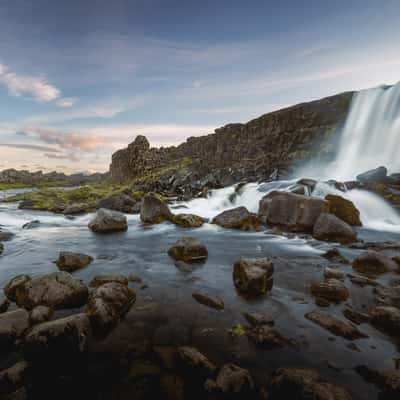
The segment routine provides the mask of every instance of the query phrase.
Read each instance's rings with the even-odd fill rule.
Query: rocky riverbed
[[[6,398],[89,398],[102,399],[155,398],[182,399],[187,398],[322,399],[394,399],[399,397],[400,301],[400,225],[390,219],[396,211],[380,224],[366,212],[358,189],[342,193],[333,182],[329,188],[330,199],[320,193],[327,188],[314,181],[291,181],[241,185],[214,191],[202,198],[165,204],[159,197],[145,196],[140,203],[140,214],[120,214],[107,210],[73,216],[20,208],[16,202],[0,203],[0,223],[3,251],[0,260],[0,285],[4,290],[0,308],[0,335],[1,351],[0,394]]]

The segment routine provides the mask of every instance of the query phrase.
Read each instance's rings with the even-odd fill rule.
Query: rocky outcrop
[[[173,170],[179,172],[181,184],[187,180],[187,175],[191,175],[190,181],[203,179],[210,175],[219,175],[217,179],[207,178],[202,186],[227,185],[239,182],[242,178],[267,179],[279,166],[286,167],[292,163],[310,159],[329,160],[333,155],[333,149],[337,139],[336,131],[344,122],[353,94],[349,92],[307,103],[301,104],[264,115],[245,124],[230,124],[215,130],[215,133],[205,136],[188,138],[182,145],[158,149],[150,147],[148,140],[143,136],[138,136],[128,147],[113,154],[110,169],[111,180],[115,182],[131,182],[139,178],[159,180],[162,173]],[[224,171],[226,178],[219,174],[217,170]],[[169,185],[174,186],[174,180],[170,180]]]

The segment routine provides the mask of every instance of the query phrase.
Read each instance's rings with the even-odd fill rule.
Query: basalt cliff
[[[282,178],[294,167],[310,159],[329,160],[333,155],[339,135],[340,128],[344,122],[351,103],[353,92],[347,92],[341,94],[294,106],[266,114],[244,124],[238,123],[232,124],[216,129],[213,134],[197,137],[190,137],[181,145],[162,148],[151,148],[145,136],[138,136],[127,148],[119,150],[113,154],[110,169],[111,180],[116,183],[138,183],[160,191],[180,189],[192,192],[205,187],[211,188],[224,186],[243,180],[249,181],[269,178],[271,174],[276,178]]]

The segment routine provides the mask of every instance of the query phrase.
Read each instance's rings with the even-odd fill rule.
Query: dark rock
[[[337,242],[343,244],[355,242],[357,238],[357,234],[352,227],[332,214],[322,213],[318,218],[314,226],[313,231],[313,237],[319,240],[331,242]]]
[[[86,213],[86,211],[84,207],[77,206],[75,205],[71,205],[73,206],[69,206],[64,209],[63,214],[69,216],[82,214]]]
[[[17,287],[16,292],[16,302],[19,306],[30,310],[40,305],[48,306],[54,309],[71,308],[80,307],[85,304],[88,296],[88,290],[86,286],[83,282],[72,277],[69,273],[63,271],[46,275],[40,278],[29,280],[22,285]]]
[[[133,213],[137,213],[140,209],[137,201],[133,198],[126,194],[121,194],[123,195],[114,196],[104,199],[100,200],[98,204],[98,208],[102,208],[129,214]]]
[[[322,298],[330,302],[339,303],[342,301],[346,301],[350,295],[348,290],[342,281],[336,279],[330,278],[322,282],[316,283],[311,284],[311,292],[314,297],[318,298]]]
[[[280,348],[289,345],[289,346],[293,345],[292,341],[284,336],[278,331],[270,326],[265,325],[261,325],[246,330],[246,335],[256,346],[261,347],[267,349]]]
[[[30,325],[37,325],[37,324],[46,322],[50,320],[53,314],[53,312],[52,308],[45,306],[37,306],[30,312],[29,319]]]
[[[11,350],[16,340],[20,338],[29,327],[29,315],[27,311],[22,309],[11,311],[1,314],[0,315],[0,353],[3,351]]]
[[[25,380],[26,372],[28,368],[28,363],[25,361],[20,361],[12,366],[0,372],[0,394],[5,394],[14,392],[20,388],[25,385]]]
[[[195,348],[191,347],[183,346],[178,348],[178,354],[184,365],[188,369],[197,375],[203,377],[208,377],[212,375],[216,370],[216,366],[206,357]]]
[[[375,370],[363,365],[355,367],[356,372],[364,378],[368,382],[375,384],[381,391],[378,399],[387,400],[393,400],[397,399],[400,393],[400,370],[393,370],[379,371]]]
[[[143,198],[141,206],[140,215],[142,222],[146,223],[157,224],[166,221],[172,220],[173,215],[166,204],[161,200],[154,196],[148,195]]]
[[[4,246],[0,241],[0,254],[2,254],[4,250]]]
[[[133,274],[129,274],[127,278],[129,282],[141,283],[142,282],[142,278],[141,277],[137,275],[132,273]]]
[[[238,229],[246,231],[260,231],[262,228],[259,220],[256,214],[251,213],[244,207],[240,207],[225,211],[213,218],[212,223],[229,229]]]
[[[332,383],[323,378],[315,370],[296,368],[279,368],[273,375],[270,381],[267,389],[269,394],[268,399],[273,400],[293,399],[300,400],[352,400],[351,394],[345,389],[334,383]]]
[[[379,284],[373,280],[366,277],[349,273],[347,275],[352,283],[356,284],[362,287],[365,286],[376,286]]]
[[[321,256],[331,261],[332,262],[344,264],[348,264],[349,262],[340,252],[337,248],[334,248],[330,249]]]
[[[354,325],[350,324],[339,319],[326,313],[315,310],[317,311],[310,312],[305,315],[306,318],[327,330],[335,335],[344,337],[349,340],[351,340],[368,337],[364,333],[360,332]]]
[[[343,315],[349,320],[354,323],[358,325],[362,323],[369,322],[371,318],[372,317],[368,314],[361,312],[358,311],[348,307],[343,310]]]
[[[186,263],[192,263],[204,261],[208,256],[208,251],[205,245],[197,239],[192,237],[183,237],[178,240],[173,246],[169,248],[168,252],[169,256],[170,256],[176,260],[185,262]]]
[[[184,400],[184,383],[183,379],[179,376],[171,373],[166,373],[168,374],[163,374],[160,378],[160,384],[161,390],[166,400]]]
[[[222,300],[216,298],[210,297],[210,296],[203,293],[197,292],[192,292],[192,297],[199,303],[212,308],[219,310],[223,310],[224,308],[224,304]]]
[[[378,167],[378,168],[364,172],[364,173],[360,174],[356,177],[358,181],[365,183],[374,182],[380,183],[382,182],[386,182],[387,175],[387,171],[386,167],[382,166]]]
[[[31,229],[36,228],[40,226],[40,222],[39,220],[35,220],[24,224],[22,227],[24,229]]]
[[[10,301],[7,299],[2,299],[4,300],[0,301],[0,314],[7,312],[8,308],[9,310],[10,305]]]
[[[93,261],[93,257],[83,254],[79,253],[67,252],[61,252],[58,259],[56,263],[60,270],[70,272],[80,269],[88,265]]]
[[[361,254],[353,261],[352,266],[357,272],[362,273],[369,275],[373,275],[385,273],[391,271],[395,271],[397,268],[397,264],[393,260],[386,256],[380,253],[373,251],[368,251]]]
[[[360,212],[351,201],[337,195],[329,194],[324,198],[329,204],[329,212],[348,224],[352,226],[361,226],[362,224],[360,218]]]
[[[12,232],[3,230],[0,228],[0,242],[7,241],[11,240],[14,236],[14,234]]]
[[[125,215],[119,212],[103,209],[99,209],[95,217],[89,222],[88,227],[94,232],[104,233],[120,231],[126,231],[128,228],[127,219]]]
[[[90,320],[95,336],[102,336],[108,333],[114,328],[136,300],[136,294],[132,289],[125,285],[115,282],[110,282],[102,285],[97,288],[90,294],[86,310],[86,313]]]
[[[390,335],[399,336],[400,334],[400,309],[395,307],[381,306],[373,309],[371,314],[372,318],[371,321],[374,326],[378,329]]]
[[[27,282],[31,280],[31,277],[27,275],[23,274],[24,275],[19,275],[15,277],[5,286],[4,291],[4,292],[6,296],[10,301],[15,302],[16,300],[16,294],[17,288],[22,286]]]
[[[222,366],[217,376],[216,381],[216,385],[219,390],[226,396],[233,397],[240,397],[244,396],[249,395],[254,388],[254,383],[252,378],[248,370],[241,368],[234,364],[229,363]]]
[[[288,192],[273,191],[262,198],[259,204],[259,209],[258,214],[261,221],[273,226],[278,226],[290,231],[301,232],[311,232],[320,214],[328,212],[329,206],[325,200],[303,196]]]
[[[160,367],[149,360],[134,360],[133,364],[130,367],[128,374],[128,379],[131,381],[136,381],[142,379],[150,379],[155,377],[159,377],[161,375],[161,371]]]
[[[249,312],[245,312],[242,314],[249,324],[254,327],[265,325],[274,325],[274,321],[272,315]]]
[[[177,214],[173,216],[171,221],[178,226],[190,228],[201,227],[206,221],[207,220],[199,216],[192,214]]]
[[[128,278],[122,275],[98,275],[93,278],[89,284],[89,287],[94,288],[96,288],[107,283],[115,282],[126,286],[128,285]]]
[[[315,188],[316,184],[317,186],[317,181],[313,179],[310,179],[304,178],[297,181],[297,184],[305,186],[308,188],[310,193],[312,193]]]
[[[267,258],[241,258],[235,262],[233,272],[233,280],[236,287],[240,292],[248,296],[257,296],[265,294],[272,289],[273,283],[273,279],[272,277],[274,270],[273,264],[271,260]]]
[[[342,281],[344,281],[345,276],[344,272],[338,269],[337,269],[326,267],[324,270],[324,278],[327,279],[336,279]]]

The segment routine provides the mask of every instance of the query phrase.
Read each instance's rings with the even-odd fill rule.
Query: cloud
[[[78,99],[74,97],[70,97],[68,98],[62,98],[58,100],[57,100],[56,104],[60,107],[65,108],[71,107],[77,103]]]
[[[60,151],[56,149],[46,146],[36,145],[30,144],[10,143],[0,143],[0,146],[5,147],[7,147],[19,149],[24,149],[38,151],[43,151],[51,153],[59,153]]]
[[[65,154],[67,155],[62,155],[50,153],[45,153],[44,156],[51,159],[62,160],[68,160],[73,162],[77,162],[81,160],[74,154],[72,153]]]

